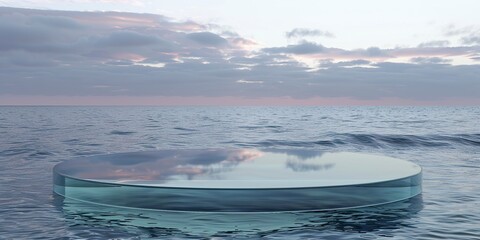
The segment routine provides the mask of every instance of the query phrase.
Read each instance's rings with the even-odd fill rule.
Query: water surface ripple
[[[149,239],[221,239],[225,238],[252,239],[258,238],[275,239],[480,239],[480,128],[479,123],[480,107],[0,107],[0,239]],[[55,164],[72,157],[99,154],[157,149],[218,148],[223,147],[246,147],[288,149],[312,149],[322,151],[343,151],[368,152],[406,159],[421,165],[424,170],[423,194],[410,200],[388,205],[363,209],[308,213],[258,214],[227,214],[147,212],[95,206],[64,200],[52,194],[52,169]]]

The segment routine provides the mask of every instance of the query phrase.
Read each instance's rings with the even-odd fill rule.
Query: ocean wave
[[[174,127],[173,129],[177,130],[191,132],[198,131],[200,130],[195,129],[180,127]]]
[[[349,143],[367,146],[380,148],[391,147],[436,147],[447,146],[458,140],[454,138],[449,140],[446,136],[428,136],[406,135],[392,135],[370,134],[353,134],[347,133],[336,136],[340,139],[345,141]]]
[[[235,141],[223,142],[234,144],[241,146],[262,147],[313,147],[317,146],[330,147],[335,147],[347,145],[358,146],[362,146],[376,148],[399,148],[422,147],[441,147],[461,145],[464,146],[480,146],[480,134],[464,134],[442,135],[414,135],[392,134],[364,134],[342,133],[335,134],[331,134],[322,139],[308,141],[292,140],[268,139],[255,142],[245,142]]]
[[[137,132],[131,131],[124,131],[118,130],[114,130],[109,133],[112,135],[130,135],[135,133]]]

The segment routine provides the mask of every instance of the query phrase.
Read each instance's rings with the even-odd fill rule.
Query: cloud
[[[262,81],[255,81],[247,80],[239,79],[241,80],[237,80],[236,83],[247,84],[261,84],[264,82]]]
[[[451,24],[447,26],[446,26],[443,31],[445,36],[453,36],[464,35],[472,32],[473,30],[474,32],[474,27],[472,26],[458,27],[452,24]]]
[[[461,39],[462,41],[462,43],[469,45],[480,45],[480,34],[471,34],[467,36],[466,36]]]
[[[148,45],[152,45],[161,41],[157,37],[149,35],[146,35],[130,31],[115,31],[106,37],[99,40],[97,43],[102,46],[107,47],[131,47],[131,46],[135,47]]]
[[[398,57],[413,57],[417,56],[428,57],[434,57],[457,56],[466,56],[480,52],[480,47],[476,46],[459,46],[457,47],[439,47],[405,48],[398,48],[394,49],[386,50],[391,56]]]
[[[330,60],[324,60],[320,61],[320,67],[325,68],[345,67],[350,67],[367,66],[372,64],[372,62],[367,60],[361,59],[356,59],[358,60],[346,61],[334,62]]]
[[[333,38],[334,36],[331,32],[318,30],[319,29],[317,29],[297,28],[285,33],[285,35],[287,38],[306,37],[315,37],[320,36],[324,37]]]
[[[94,63],[124,64],[140,61],[145,64],[170,63],[193,57],[203,58],[207,61],[215,61],[223,57],[219,48],[203,48],[205,46],[229,48],[231,52],[242,51],[244,47],[252,42],[240,37],[236,37],[228,40],[216,34],[208,32],[196,32],[209,27],[191,21],[181,22],[173,21],[166,17],[150,14],[143,14],[108,12],[103,13],[58,11],[46,11],[26,9],[0,8],[0,31],[6,34],[0,40],[0,51],[21,51],[33,53],[45,53],[44,60],[58,63],[67,62],[72,65],[74,61]],[[3,61],[12,64],[19,61],[7,60]],[[228,41],[232,41],[233,45],[229,46]]]
[[[223,38],[216,34],[209,32],[198,32],[196,33],[191,33],[187,35],[187,38],[204,45],[215,46],[219,46],[226,45],[227,43],[226,39]]]
[[[450,25],[445,28],[444,33],[447,36],[461,36],[460,42],[466,45],[480,45],[480,28],[477,26],[473,26],[457,27],[454,25]]]
[[[77,29],[83,28],[84,26],[71,18],[64,17],[50,16],[34,16],[30,18],[32,24],[39,24],[50,27],[57,28],[76,30]]]
[[[414,57],[416,58],[411,58],[410,61],[414,63],[423,64],[442,64],[449,63],[452,61],[448,59],[445,59],[437,57]]]
[[[280,53],[297,54],[301,55],[306,54],[313,54],[325,52],[327,49],[323,46],[320,44],[318,44],[310,42],[303,42],[299,44],[289,45],[285,47],[264,48],[263,51],[267,53],[275,53],[273,54]]]
[[[50,41],[54,39],[54,32],[50,31],[40,28],[36,28],[32,26],[21,24],[14,22],[10,22],[2,20],[0,23],[0,32],[2,33],[2,37],[0,39],[0,50],[25,49],[34,49],[34,46],[40,43],[44,43]]]
[[[356,49],[348,50],[344,49],[327,47],[317,43],[303,41],[297,44],[293,44],[282,47],[266,48],[262,49],[263,52],[268,53],[294,55],[299,55],[306,58],[321,59],[329,59],[350,60],[361,59],[379,61],[385,61],[390,59],[419,57],[443,57],[462,56],[467,57],[473,54],[480,53],[480,46],[439,47],[427,47],[427,45],[411,48],[402,48],[382,49],[378,47],[371,47],[363,49]]]
[[[350,66],[363,65],[367,65],[371,63],[371,62],[366,60],[360,59],[356,60],[343,62],[337,63],[341,66]]]
[[[440,40],[436,41],[431,41],[422,43],[417,46],[420,48],[439,47],[446,47],[450,45],[450,42],[447,40]]]
[[[389,54],[385,51],[377,47],[370,47],[365,50],[366,51],[360,50],[360,52],[364,52],[366,56],[371,57],[383,57],[388,55]]]
[[[397,48],[387,49],[376,47],[353,49],[345,49],[325,46],[319,43],[304,41],[284,46],[248,49],[256,43],[235,33],[209,32],[210,26],[190,21],[180,22],[159,15],[110,12],[77,12],[0,8],[0,96],[71,96],[80,98],[95,97],[175,97],[197,98],[208,97],[231,98],[290,98],[295,99],[324,98],[338,98],[376,100],[395,98],[417,101],[446,100],[453,98],[469,98],[480,99],[479,88],[480,68],[476,65],[453,65],[447,58],[463,56],[475,60],[480,54],[480,46],[467,46],[449,47],[439,42],[424,43],[412,48]],[[310,66],[303,63],[301,59],[310,59],[319,66]],[[390,60],[406,59],[402,64]]]
[[[30,53],[23,51],[12,51],[14,52],[5,53],[6,55],[6,59],[8,59],[10,63],[17,66],[28,67],[50,67],[56,65],[53,61],[49,59],[45,59],[42,55],[43,54],[34,53]]]
[[[283,54],[308,55],[315,58],[336,58],[347,59],[370,58],[390,58],[388,50],[384,50],[377,47],[373,47],[362,49],[347,50],[336,48],[329,48],[317,43],[302,41],[302,42],[284,47],[265,48],[261,50],[266,53]]]

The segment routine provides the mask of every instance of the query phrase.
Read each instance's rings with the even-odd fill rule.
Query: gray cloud
[[[34,53],[30,53],[23,51],[10,51],[12,52],[5,53],[5,58],[9,63],[17,66],[28,67],[50,67],[55,65],[53,61],[50,59],[45,59],[42,54]]]
[[[317,29],[297,28],[285,33],[285,36],[288,38],[303,37],[309,37],[320,36],[324,37],[333,38],[334,36],[331,32],[318,30],[319,29]]]
[[[225,39],[221,37],[216,34],[209,32],[199,32],[195,33],[191,33],[187,35],[187,39],[188,38],[198,43],[205,45],[215,46],[219,46],[226,45],[227,43],[226,39]]]
[[[135,47],[148,45],[152,45],[161,41],[158,38],[154,36],[141,34],[139,33],[128,31],[115,31],[108,36],[99,40],[98,44],[105,47]]]
[[[348,66],[363,65],[367,65],[371,63],[371,62],[366,60],[360,59],[356,60],[343,62],[340,62],[342,66]]]
[[[381,57],[389,55],[383,50],[377,47],[369,47],[364,51],[366,55],[366,56],[375,57]]]
[[[414,57],[416,58],[411,58],[410,61],[414,63],[423,64],[442,64],[449,63],[452,61],[448,59],[445,59],[437,57]]]
[[[213,33],[205,32],[196,32],[207,27],[190,21],[184,22],[173,22],[166,18],[157,15],[107,12],[103,13],[81,12],[46,11],[26,9],[0,8],[0,30],[2,34],[0,41],[0,51],[17,51],[45,53],[45,61],[51,60],[59,64],[63,61],[94,62],[107,62],[113,64],[119,62],[123,64],[132,60],[148,63],[170,62],[183,57],[192,57],[205,58],[211,61],[222,58],[222,54],[218,48],[207,49],[202,46],[219,46],[228,47],[227,40]],[[245,39],[237,37],[231,41],[242,43]],[[232,46],[231,51],[242,51],[233,46]],[[198,44],[192,44],[192,41]]]
[[[279,66],[257,65],[248,70],[237,70],[235,64],[222,63],[214,64],[202,64],[196,60],[179,64],[168,64],[163,68],[157,68],[137,66],[126,67],[118,66],[110,66],[94,67],[86,65],[71,67],[51,67],[48,72],[41,68],[12,67],[9,71],[1,71],[0,94],[13,94],[70,95],[78,96],[99,95],[113,96],[118,95],[143,96],[228,96],[251,97],[273,97],[290,96],[294,98],[325,97],[348,97],[358,99],[380,99],[386,97],[394,97],[417,100],[436,100],[454,97],[469,97],[478,98],[480,85],[478,78],[480,71],[478,66],[454,66],[443,64],[415,64],[385,63],[375,64],[373,68],[337,68],[333,67],[312,72],[306,72],[304,68],[295,65]],[[259,82],[262,84],[237,84],[242,79]],[[107,88],[92,88],[99,85],[112,86]],[[115,91],[120,89],[126,89],[126,91]]]
[[[342,67],[348,67],[363,66],[373,64],[370,61],[361,59],[356,59],[358,60],[347,61],[333,62],[330,60],[326,60],[320,61],[320,65],[322,68],[329,67],[327,68]]]
[[[7,94],[76,95],[121,95],[142,96],[146,95],[179,96],[230,96],[253,97],[269,97],[290,96],[295,98],[322,97],[349,97],[359,99],[378,99],[386,97],[421,100],[443,99],[451,97],[479,97],[476,90],[480,88],[478,78],[480,71],[477,66],[463,66],[425,65],[390,63],[377,64],[374,68],[330,68],[313,72],[305,72],[306,69],[295,66],[278,66],[258,65],[247,71],[236,69],[234,64],[204,64],[193,61],[180,64],[167,64],[165,68],[152,68],[139,66],[125,67],[108,66],[96,67],[85,66],[69,67],[52,67],[47,73],[44,69],[15,67],[1,73],[0,94]],[[240,79],[254,80],[263,84],[235,84]],[[97,85],[113,86],[109,88],[91,88]],[[129,89],[125,92],[115,92],[119,89]]]
[[[447,40],[439,40],[435,41],[431,41],[422,43],[417,46],[420,48],[437,47],[446,47],[450,45],[450,42]]]
[[[327,49],[323,46],[319,44],[308,42],[302,42],[302,43],[291,45],[284,47],[265,48],[263,51],[269,53],[283,53],[300,54],[298,55],[307,54],[313,54],[325,52]]]
[[[73,29],[79,29],[84,27],[84,26],[71,18],[64,17],[50,16],[34,16],[30,18],[32,24],[39,24],[54,28]]]
[[[28,49],[32,49],[36,44],[45,42],[50,41],[54,39],[54,33],[41,28],[35,28],[31,26],[20,24],[13,22],[9,22],[2,20],[0,23],[0,32],[2,33],[2,37],[0,39],[0,49],[5,50],[20,49],[18,48]]]
[[[381,57],[379,58],[389,57],[389,54],[387,50],[384,50],[377,47],[372,47],[365,49],[346,50],[337,48],[328,48],[320,44],[315,43],[311,42],[303,41],[297,44],[294,44],[283,47],[265,48],[261,50],[266,53],[285,54],[310,55],[320,55],[323,57],[345,57],[359,58],[368,57],[374,58]]]
[[[461,39],[464,44],[465,44],[472,45],[470,44],[480,45],[480,34],[476,35],[478,34],[472,34],[467,36],[466,36]]]
[[[467,34],[472,32],[474,29],[472,26],[458,27],[452,24],[447,26],[444,29],[444,35],[447,36],[455,36]]]
[[[450,25],[446,27],[444,32],[446,36],[461,36],[460,40],[463,44],[468,45],[480,45],[480,28],[477,26],[473,26],[457,27],[453,25]]]
[[[315,43],[303,41],[297,44],[294,44],[283,47],[265,48],[261,50],[266,53],[285,54],[302,55],[315,58],[322,59],[336,58],[341,59],[383,59],[385,60],[402,57],[414,57],[418,56],[425,57],[436,57],[459,56],[467,56],[480,53],[480,46],[443,47],[426,47],[426,46],[411,48],[403,48],[383,49],[376,47],[372,47],[364,49],[358,49],[348,50],[337,48],[331,48]]]

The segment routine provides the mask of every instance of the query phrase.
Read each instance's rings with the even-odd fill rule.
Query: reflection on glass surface
[[[207,150],[170,150],[114,154],[79,158],[58,164],[54,169],[54,192],[68,198],[109,205],[162,210],[236,212],[299,211],[345,208],[373,205],[401,200],[417,195],[421,192],[421,168],[415,164],[397,159],[381,156],[352,153],[324,153],[309,151],[268,150],[246,149],[211,149]]]

